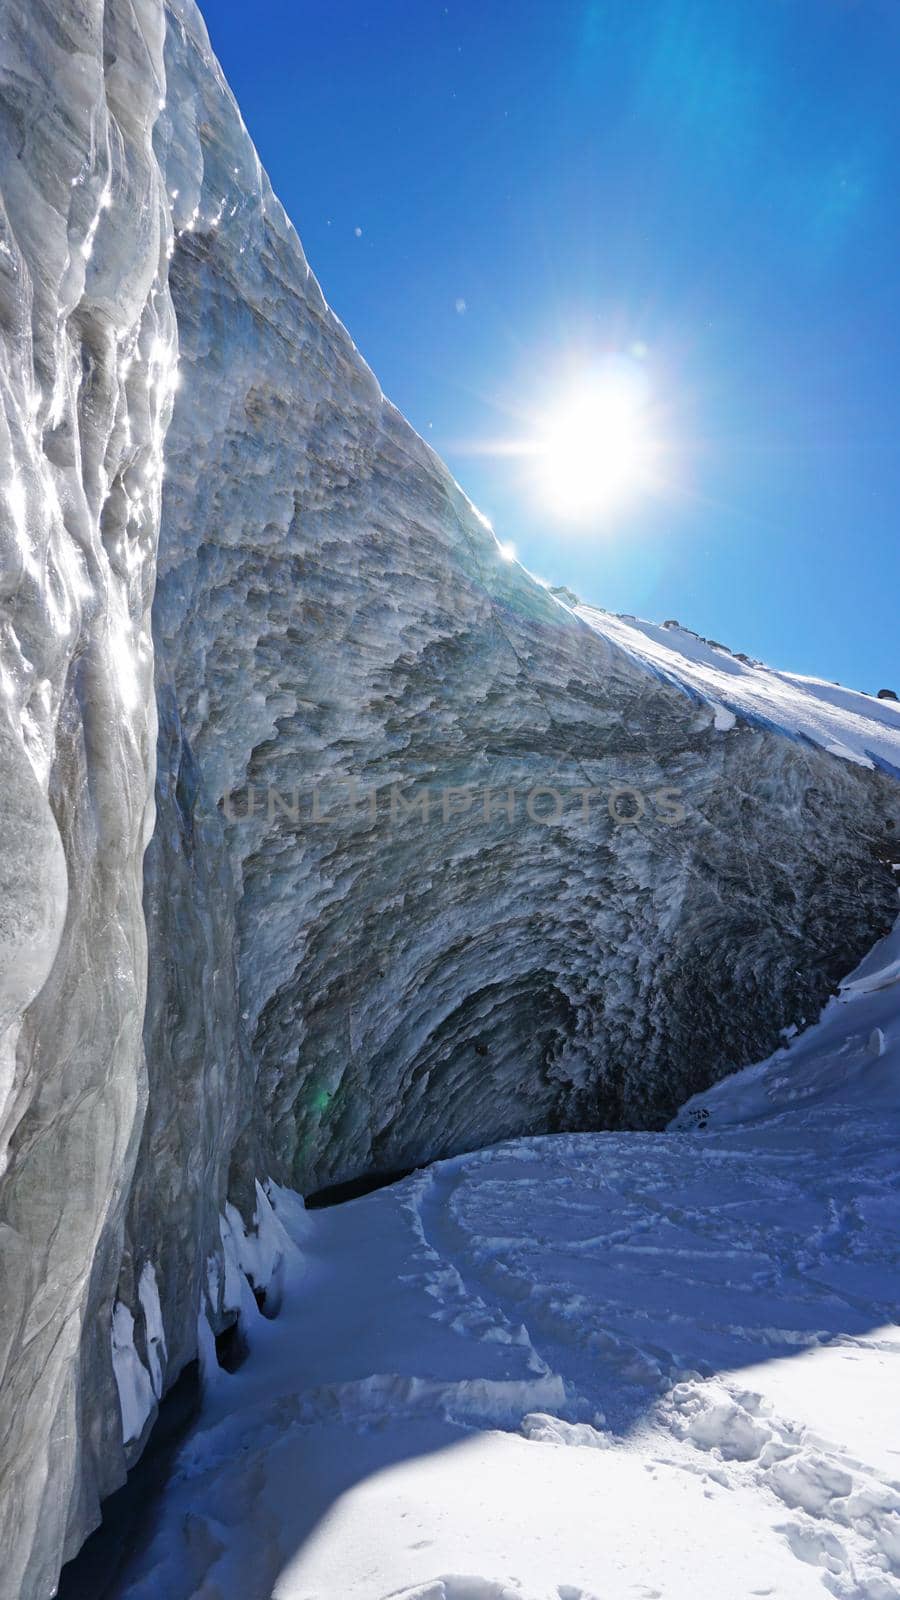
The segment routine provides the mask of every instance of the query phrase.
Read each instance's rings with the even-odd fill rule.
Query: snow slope
[[[884,700],[827,681],[774,670],[676,625],[655,624],[632,617],[618,616],[591,606],[579,605],[575,611],[598,633],[647,666],[665,681],[679,685],[716,710],[716,726],[724,732],[733,727],[736,717],[801,738],[859,765],[882,768],[900,776],[900,703]]]
[[[746,1596],[895,1600],[900,1594],[900,1344],[896,1300],[900,1207],[896,1154],[900,1120],[899,922],[804,1036],[685,1107],[668,1134],[584,1134],[519,1140],[437,1164],[390,1188],[324,1212],[306,1213],[296,1196],[272,1186],[276,1228],[284,1228],[284,1308],[274,1322],[247,1311],[252,1357],[235,1376],[211,1367],[202,1420],[182,1450],[152,1538],[108,1594],[132,1600],[211,1600],[659,1600],[734,1600]]]
[[[799,1110],[809,1113],[809,1127],[816,1129],[821,1118],[892,1115],[900,1097],[900,919],[888,936],[879,941],[826,1005],[817,1024],[786,1043],[767,1060],[738,1072],[687,1102],[671,1125],[678,1132],[704,1124],[707,1129],[763,1121],[773,1129],[776,1117],[793,1127]]]

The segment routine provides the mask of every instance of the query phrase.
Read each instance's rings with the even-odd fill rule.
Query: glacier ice
[[[219,1375],[154,1510],[153,1526],[113,1585],[114,1600],[188,1600],[213,1588],[225,1600],[288,1600],[507,1595],[538,1600],[653,1594],[671,1600],[763,1594],[819,1600],[825,1589],[844,1600],[897,1600],[900,1590],[895,1414],[900,1343],[893,1282],[900,1232],[895,1156],[900,1112],[900,1036],[897,979],[900,923],[811,1027],[765,1061],[714,1086],[703,1131],[685,1116],[670,1133],[597,1133],[521,1139],[445,1161],[349,1204],[307,1212],[287,1190],[268,1186],[286,1269],[283,1314],[271,1323],[250,1312],[252,1357],[235,1376]],[[875,1024],[885,1036],[886,1061],[873,1062],[865,1042]]]
[[[96,1516],[97,1497],[122,1478],[123,1443],[110,1340],[125,1215],[146,1096],[141,1034],[147,963],[141,860],[152,829],[156,721],[150,615],[159,520],[163,441],[172,405],[177,333],[167,277],[168,203],[151,136],[164,83],[164,17],[154,0],[105,7],[91,0],[83,5],[4,4],[0,18],[3,93],[0,97],[0,387],[0,471],[3,483],[0,744],[2,771],[2,998],[0,1060],[3,1228],[0,1232],[0,1347],[4,1420],[0,1457],[4,1486],[0,1516],[4,1594],[49,1595],[63,1554],[72,1554]]]
[[[754,667],[684,634],[610,617],[540,586],[506,553],[434,454],[398,415],[323,298],[288,219],[272,192],[191,0],[6,0],[0,16],[4,89],[0,111],[0,429],[2,866],[0,1356],[4,1397],[2,1542],[12,1594],[45,1596],[142,1444],[159,1397],[183,1369],[234,1314],[233,1272],[273,1271],[278,1254],[256,1181],[265,1176],[306,1191],[372,1170],[391,1171],[519,1133],[611,1126],[660,1127],[688,1095],[777,1047],[781,1030],[809,1016],[894,917],[900,713],[892,706]]]

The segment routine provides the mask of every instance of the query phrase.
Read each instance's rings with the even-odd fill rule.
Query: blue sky
[[[209,32],[272,181],[295,224],[324,291],[390,397],[443,456],[470,495],[530,569],[604,607],[682,623],[773,663],[871,690],[900,684],[895,645],[900,581],[900,93],[900,4],[895,0],[454,0],[291,0],[205,0]],[[534,432],[578,376],[612,353],[637,350],[665,454],[664,479],[594,519],[572,523],[536,493],[527,458],[489,448]]]

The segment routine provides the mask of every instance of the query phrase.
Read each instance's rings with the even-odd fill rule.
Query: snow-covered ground
[[[900,776],[900,702],[876,698],[877,684],[871,695],[819,679],[778,671],[674,624],[657,624],[633,617],[616,615],[584,604],[573,609],[591,627],[658,676],[695,695],[714,709],[718,728],[730,729],[737,716],[809,741],[845,759],[867,767],[879,766]]]
[[[180,1452],[153,1537],[115,1593],[133,1600],[386,1600],[734,1600],[746,1596],[893,1600],[900,1595],[900,1329],[895,1325],[900,1223],[900,923],[806,1034],[686,1107],[668,1134],[571,1135],[522,1140],[439,1164],[392,1187],[327,1211],[306,1212],[297,1197],[274,1187],[263,1233],[284,1252],[281,1315],[266,1321],[245,1295],[251,1357],[234,1376],[208,1363],[204,1413]]]

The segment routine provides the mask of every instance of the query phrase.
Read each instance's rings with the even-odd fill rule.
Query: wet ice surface
[[[115,1592],[132,1600],[159,1596],[294,1600],[632,1600],[834,1595],[847,1600],[900,1597],[900,1329],[895,1325],[900,1198],[895,1155],[900,1124],[900,1029],[896,1024],[895,932],[801,1041],[717,1089],[702,1133],[690,1106],[669,1134],[583,1134],[521,1140],[442,1163],[359,1200],[311,1215],[290,1192],[270,1190],[286,1256],[282,1315],[250,1322],[251,1360],[233,1377],[213,1370],[201,1422],[181,1450],[153,1540]]]

